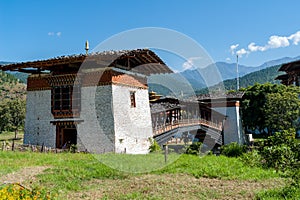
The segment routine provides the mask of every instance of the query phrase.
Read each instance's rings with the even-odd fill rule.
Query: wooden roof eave
[[[287,74],[283,74],[278,76],[274,79],[277,80],[283,80],[288,79],[289,75]]]
[[[11,64],[7,65],[3,65],[1,69],[4,71],[19,71],[20,69],[29,68],[39,68],[42,70],[49,70],[54,67],[57,66],[65,65],[69,64],[80,63],[84,62],[85,56],[79,56],[77,57],[73,56],[75,57],[65,58],[55,58],[41,61],[41,60],[30,62],[24,62]]]
[[[278,71],[287,71],[285,72],[293,70],[295,67],[300,67],[300,60],[296,60],[298,61],[289,62],[289,63],[282,64]]]
[[[286,70],[290,64],[291,63],[289,63],[285,64],[281,65],[281,67],[277,70],[280,71],[286,71]]]
[[[96,54],[92,54],[87,56],[82,54],[75,56],[64,56],[56,58],[45,60],[40,60],[31,62],[27,62],[17,63],[6,65],[2,65],[1,68],[4,71],[20,71],[29,72],[29,69],[35,68],[42,71],[46,70],[50,71],[61,70],[63,66],[63,68],[67,70],[67,68],[73,70],[80,67],[82,63],[87,63],[88,67],[91,68],[95,67],[96,68],[106,65],[105,67],[114,66],[120,62],[121,65],[117,67],[119,67],[128,70],[128,66],[121,66],[127,64],[124,62],[128,57],[132,61],[129,66],[129,70],[141,65],[148,64],[158,64],[163,65],[159,67],[155,67],[150,69],[146,68],[144,70],[147,75],[161,73],[172,73],[172,70],[168,68],[165,64],[155,53],[150,50],[146,49],[140,49],[136,50],[126,51],[108,52],[104,52]],[[141,72],[141,69],[137,69],[138,72]]]

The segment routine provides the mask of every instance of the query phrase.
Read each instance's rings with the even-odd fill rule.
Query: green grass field
[[[44,166],[45,170],[41,173],[22,182],[26,187],[38,187],[43,188],[52,193],[58,195],[57,199],[73,198],[71,199],[82,198],[90,199],[90,194],[94,194],[101,199],[146,199],[151,197],[158,199],[168,199],[166,195],[170,190],[174,190],[172,186],[177,184],[177,179],[181,184],[177,191],[190,191],[192,187],[194,192],[185,194],[185,198],[196,199],[194,195],[197,194],[200,199],[203,198],[214,199],[217,195],[220,199],[224,194],[215,192],[213,187],[204,189],[196,182],[206,178],[208,182],[215,181],[219,181],[233,185],[246,182],[249,183],[261,183],[262,185],[276,182],[280,184],[272,186],[284,187],[284,180],[273,170],[266,170],[259,168],[248,167],[236,158],[229,158],[222,156],[210,156],[200,157],[189,155],[182,155],[175,161],[163,168],[145,173],[130,173],[113,169],[99,161],[99,156],[77,153],[78,154],[64,153],[56,154],[25,152],[0,152],[0,177],[15,172],[14,176],[24,176],[18,173],[27,168],[31,170],[23,172],[25,175],[34,171],[36,167]],[[105,155],[100,155],[100,159],[106,156],[106,162],[111,161],[110,166],[112,164],[117,165],[116,160],[125,160],[127,164],[124,169],[130,168],[130,162],[134,166],[139,163],[141,169],[149,169],[149,162],[163,159],[163,154],[137,155],[122,155],[109,154]],[[243,192],[236,189],[225,195],[235,195],[234,191],[238,192],[241,197],[243,197]],[[112,186],[116,192],[110,193]],[[265,188],[256,188],[258,192]],[[245,195],[249,195],[248,191],[244,191]],[[98,195],[99,187],[102,192]],[[140,179],[145,179],[145,182],[141,182]],[[153,184],[147,185],[150,181]],[[144,189],[140,188],[142,184]],[[117,168],[121,166],[113,166]]]
[[[13,141],[11,140],[15,139],[15,133],[13,132],[2,132],[0,135],[0,141]],[[17,139],[15,140],[20,141],[20,143],[23,142],[23,138],[24,134],[22,130],[21,132],[18,132],[17,137]]]
[[[71,153],[45,153],[9,151],[0,151],[0,184],[10,182],[18,182],[27,188],[38,188],[51,194],[54,199],[255,199],[272,199],[272,196],[276,196],[284,187],[289,180],[282,177],[272,169],[267,170],[262,168],[246,166],[239,158],[230,158],[223,156],[208,155],[203,157],[183,154],[181,155],[173,153],[169,155],[167,163],[165,162],[163,153],[157,153],[145,155],[111,154],[96,155],[80,153],[73,154]],[[12,133],[0,134],[0,141],[9,140],[15,135]]]

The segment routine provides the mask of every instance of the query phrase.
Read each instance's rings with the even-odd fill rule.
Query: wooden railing
[[[222,123],[220,123],[218,124],[204,119],[198,118],[200,119],[183,119],[170,123],[166,123],[158,126],[153,129],[153,135],[155,136],[174,129],[181,127],[197,125],[202,125],[206,126],[210,128],[216,129],[220,131],[222,131]]]

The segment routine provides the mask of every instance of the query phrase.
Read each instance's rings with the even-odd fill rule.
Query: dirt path
[[[44,170],[49,168],[49,166],[35,166],[31,167],[27,167],[15,172],[9,174],[3,175],[5,176],[0,177],[0,184],[15,183],[24,183],[24,182],[29,180],[33,180],[35,176],[43,172]]]
[[[94,188],[87,191],[75,193],[70,193],[67,197],[67,199],[99,199],[103,198],[112,199],[144,199],[149,197],[153,197],[156,199],[228,199],[253,199],[256,192],[260,190],[284,186],[284,182],[279,179],[274,179],[262,181],[225,180],[202,178],[197,179],[192,176],[184,174],[167,174],[163,175],[144,175],[123,180],[94,180],[86,185]]]

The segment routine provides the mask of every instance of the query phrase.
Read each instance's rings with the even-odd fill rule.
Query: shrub
[[[277,146],[283,144],[287,144],[285,145],[291,146],[295,144],[295,129],[291,129],[287,130],[284,130],[279,132],[275,132],[273,136],[268,137],[265,141],[263,145],[266,146]]]
[[[296,160],[295,159],[294,154],[289,146],[285,144],[281,144],[276,146],[266,147],[264,149],[261,153],[262,157],[264,158],[266,167],[270,167],[274,168],[278,171],[285,171],[291,168],[294,164]]]
[[[284,187],[278,190],[271,190],[264,192],[259,193],[256,195],[256,199],[299,199],[300,197],[300,145],[295,138],[295,129],[290,129],[277,132],[268,138],[262,143],[259,146],[259,152],[264,162],[263,166],[275,168],[277,172],[280,171],[285,173],[283,174],[290,178],[291,182]]]
[[[229,157],[238,157],[242,155],[242,154],[246,152],[246,147],[243,145],[239,145],[238,143],[234,142],[229,144],[228,144],[221,147],[221,154],[226,156]]]
[[[161,150],[161,149],[160,145],[156,142],[157,141],[151,138],[149,138],[150,144],[151,144],[149,148],[149,151],[152,152],[160,152]]]
[[[256,194],[255,198],[256,200],[271,199],[300,199],[300,191],[299,187],[296,187],[294,186],[289,185],[279,189],[273,189],[265,191],[262,191]]]
[[[262,165],[262,159],[263,161],[261,154],[260,156],[259,151],[255,150],[253,150],[243,154],[240,159],[242,159],[240,160],[249,166],[252,167],[261,167]]]
[[[195,142],[193,143],[187,148],[186,153],[187,154],[199,155],[201,150],[202,144],[201,142]]]
[[[297,168],[297,164],[299,164],[299,158],[300,158],[299,154],[300,146],[296,139],[295,138],[295,130],[293,129],[288,129],[290,130],[285,130],[280,132],[276,132],[273,136],[271,136],[267,139],[265,141],[261,147],[260,148],[260,152],[262,156],[265,161],[265,166],[268,167],[272,167],[276,169],[278,171],[283,171],[283,172],[289,169]]]
[[[291,185],[295,187],[300,188],[300,168],[298,168],[296,169],[290,170],[289,175],[292,179],[292,181]]]

